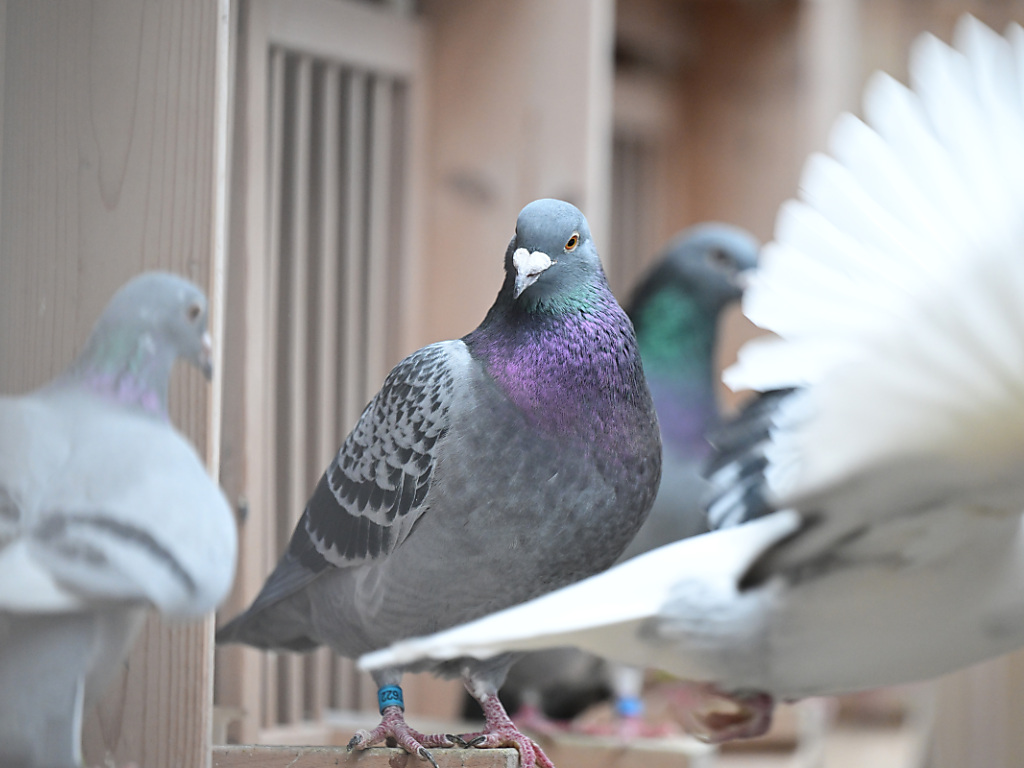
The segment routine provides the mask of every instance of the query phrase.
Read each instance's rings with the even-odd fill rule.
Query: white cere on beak
[[[513,255],[513,264],[517,272],[515,281],[513,298],[518,298],[524,290],[534,283],[543,272],[551,266],[553,262],[547,254],[539,251],[529,251],[524,248],[518,248]]]

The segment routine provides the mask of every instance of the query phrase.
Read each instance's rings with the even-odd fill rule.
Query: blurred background
[[[243,554],[228,615],[248,604],[283,547],[315,481],[391,365],[424,343],[464,335],[480,321],[502,282],[501,260],[521,206],[540,196],[569,199],[586,213],[613,288],[621,300],[673,233],[700,220],[729,221],[768,241],[778,204],[795,193],[805,156],[826,147],[829,125],[841,109],[855,110],[865,79],[876,68],[905,80],[909,42],[924,30],[949,40],[957,17],[968,10],[996,29],[1024,18],[1022,0],[0,0],[0,392],[24,391],[64,367],[114,288],[141,269],[162,267],[188,275],[211,293],[221,366],[213,388],[180,372],[172,396],[175,420],[203,450],[238,510]],[[376,708],[373,685],[331,655],[275,656],[238,648],[212,651],[209,626],[171,628],[153,620],[119,684],[87,727],[90,754],[165,766],[205,763],[213,743],[345,743],[360,712]],[[642,754],[565,752],[558,765],[720,765],[1023,766],[1024,661],[1010,656],[929,686],[786,710],[770,739],[719,755],[683,743]],[[417,677],[406,684],[410,716],[447,722],[459,712],[460,686]],[[724,320],[723,365],[754,331],[734,312]]]

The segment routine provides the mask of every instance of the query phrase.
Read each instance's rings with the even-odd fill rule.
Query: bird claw
[[[692,695],[696,694],[696,701],[682,708],[686,730],[698,740],[715,744],[737,739],[761,736],[770,728],[775,701],[769,694],[758,692],[725,692],[710,684],[691,684]]]
[[[439,768],[438,764],[435,759],[432,755],[426,748],[421,746],[417,753],[420,759],[429,761],[434,768]]]
[[[397,707],[389,707],[384,710],[381,723],[372,731],[358,729],[347,744],[348,751],[357,750],[364,750],[376,744],[386,741],[389,745],[398,746],[410,754],[429,762],[435,768],[439,768],[437,762],[425,745],[433,747],[450,747],[454,745],[448,736],[439,734],[426,735],[412,729],[405,722],[402,710]]]
[[[368,731],[359,729],[352,737],[347,744],[346,750],[350,752],[355,749],[363,749],[362,744],[369,739],[370,735]]]
[[[467,740],[461,736],[456,734],[445,734],[446,738],[453,742],[457,746],[464,748],[468,748],[475,747],[481,744],[486,740],[486,736],[482,734],[476,735],[473,739]]]

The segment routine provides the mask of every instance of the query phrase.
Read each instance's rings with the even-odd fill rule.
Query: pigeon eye
[[[187,317],[190,322],[195,322],[200,315],[202,310],[199,304],[193,302],[188,308],[186,313]]]
[[[721,269],[728,269],[732,267],[732,262],[728,254],[723,250],[716,248],[709,251],[707,257],[712,266]]]
[[[574,232],[565,245],[564,249],[566,252],[570,252],[574,250],[577,246],[579,242],[579,234]]]

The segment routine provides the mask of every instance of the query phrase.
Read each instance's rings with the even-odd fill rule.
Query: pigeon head
[[[751,269],[756,267],[760,245],[752,235],[740,228],[721,223],[706,223],[689,228],[676,236],[666,249],[664,257],[637,289],[633,305],[642,305],[643,299],[665,286],[672,286],[677,292],[690,298],[705,313],[714,316],[730,303],[740,299]]]
[[[759,243],[752,235],[739,228],[722,224],[708,223],[687,229],[673,239],[661,259],[638,285],[627,311],[634,323],[646,366],[654,363],[658,357],[676,369],[684,361],[692,362],[710,356],[715,339],[718,316],[727,305],[740,299],[748,276],[757,263]]]
[[[715,391],[714,356],[719,314],[729,304],[740,299],[747,274],[756,266],[759,243],[742,229],[721,224],[702,224],[681,232],[669,245],[662,258],[635,290],[628,312],[633,321],[644,366],[659,415],[665,442],[685,451],[704,451],[708,448],[703,433],[719,418]]]
[[[207,330],[208,312],[206,297],[200,289],[188,280],[169,273],[148,272],[131,279],[112,298],[94,327],[84,350],[69,372],[71,378],[127,404],[136,404],[157,412],[166,412],[168,380],[175,361],[180,357],[196,367],[208,378],[212,376],[211,340]]]
[[[509,292],[511,301],[518,304],[528,311],[558,311],[586,304],[590,287],[604,277],[586,219],[575,206],[559,200],[541,199],[531,203],[522,209],[517,220],[516,231],[507,250],[505,265],[506,275],[505,290]]]

